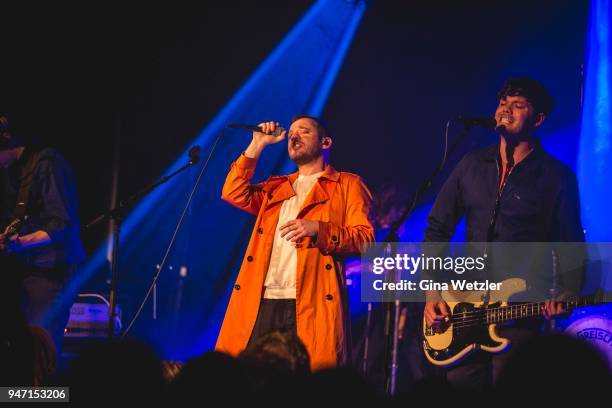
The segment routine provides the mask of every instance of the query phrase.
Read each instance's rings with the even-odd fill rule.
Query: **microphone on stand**
[[[245,129],[249,130],[253,132],[263,132],[263,129],[260,127],[255,125],[245,124],[231,124],[227,127],[234,129]],[[274,136],[280,136],[281,134],[285,129],[279,126],[277,126],[273,135]]]
[[[494,129],[496,133],[504,133],[504,135],[506,131],[506,127],[502,124],[501,124],[497,126],[496,125],[495,129]]]
[[[201,150],[200,146],[196,145],[189,150],[188,155],[189,156],[191,160],[191,164],[197,164],[200,160],[200,156]]]
[[[482,127],[490,129],[497,129],[497,123],[494,117],[472,117],[456,116],[452,121],[457,122],[463,123],[467,127],[476,127],[474,126]]]

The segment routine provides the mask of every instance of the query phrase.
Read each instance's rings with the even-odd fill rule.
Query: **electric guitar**
[[[526,318],[543,316],[544,302],[508,304],[508,299],[513,295],[526,290],[526,282],[519,278],[512,278],[501,282],[501,290],[488,292],[484,291],[441,291],[442,299],[448,303],[450,310],[450,316],[442,323],[434,327],[428,327],[424,317],[423,322],[423,331],[424,337],[423,344],[426,357],[432,364],[439,366],[451,366],[457,363],[478,349],[493,353],[501,353],[510,347],[510,340],[498,336],[496,328],[497,324]],[[594,296],[582,297],[575,300],[558,302],[568,311],[576,307],[604,303],[602,292]],[[485,305],[485,295],[489,295],[489,302]]]

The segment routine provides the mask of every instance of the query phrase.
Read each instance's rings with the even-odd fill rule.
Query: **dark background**
[[[141,7],[111,2],[32,2],[9,6],[3,4],[1,66],[0,111],[10,115],[24,133],[35,134],[61,149],[71,161],[77,173],[83,221],[108,206],[112,171],[114,137],[120,137],[120,197],[158,177],[216,113],[305,12],[313,1],[287,1],[179,2],[142,3]],[[323,114],[334,128],[335,142],[333,161],[336,167],[361,174],[373,190],[392,178],[413,188],[440,156],[444,121],[455,114],[484,115],[492,113],[496,103],[495,94],[506,76],[528,74],[546,83],[557,100],[557,112],[550,118],[547,131],[574,126],[577,122],[588,7],[587,1],[455,2],[371,1]],[[95,233],[83,237],[91,250],[102,237]]]
[[[119,148],[119,196],[124,197],[162,175],[289,31],[314,2],[302,0],[280,1],[242,1],[227,2],[175,1],[128,3],[105,1],[79,2],[20,2],[2,6],[0,30],[0,112],[8,115],[24,135],[36,135],[62,150],[76,170],[82,223],[109,206],[114,152]],[[434,167],[442,153],[444,122],[456,114],[480,116],[494,113],[497,91],[506,77],[526,74],[542,81],[556,98],[557,108],[543,130],[543,140],[561,160],[573,167],[578,139],[581,89],[588,15],[587,1],[454,1],[379,1],[370,1],[324,111],[334,135],[332,162],[337,169],[359,173],[374,192],[390,181],[401,185],[409,193]],[[450,160],[450,169],[467,150],[497,141],[495,135],[477,129]],[[107,232],[101,227],[82,234],[89,254],[100,245]],[[104,280],[97,276],[89,283],[99,287]],[[305,59],[303,64],[318,64]]]

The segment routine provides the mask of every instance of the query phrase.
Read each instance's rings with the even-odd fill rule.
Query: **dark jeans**
[[[446,374],[447,381],[454,387],[466,389],[481,389],[492,385],[496,383],[498,378],[509,358],[512,358],[513,350],[523,342],[539,334],[537,326],[531,327],[498,327],[498,333],[501,337],[510,339],[510,348],[502,353],[494,354],[482,351],[477,351],[455,366],[449,369]]]
[[[66,284],[68,280],[78,270],[75,265],[51,269],[27,269],[19,288],[19,301],[23,315],[28,324],[41,327],[48,331],[53,340],[59,356],[63,342],[64,330],[68,321],[70,312],[76,293],[68,293]]]
[[[297,334],[296,322],[296,304],[295,299],[268,299],[262,298],[257,317],[248,345],[268,333],[275,330],[288,331]]]

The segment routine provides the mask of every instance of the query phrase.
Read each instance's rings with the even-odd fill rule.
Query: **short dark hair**
[[[25,145],[25,141],[21,138],[16,136],[12,130],[11,125],[7,117],[0,114],[0,150],[8,150],[12,149],[16,147],[20,147]]]
[[[264,335],[255,340],[244,350],[239,354],[239,359],[253,364],[266,366],[281,371],[296,374],[304,374],[310,372],[310,358],[305,346],[296,334],[289,330],[275,330]]]
[[[497,95],[499,101],[509,96],[523,96],[532,104],[537,114],[538,113],[543,113],[548,116],[554,107],[554,99],[547,90],[540,82],[527,77],[519,77],[506,80]]]
[[[321,139],[325,137],[331,137],[330,134],[328,123],[324,120],[318,117],[304,114],[300,114],[293,117],[290,124],[292,124],[296,121],[304,118],[309,119],[315,122]]]

